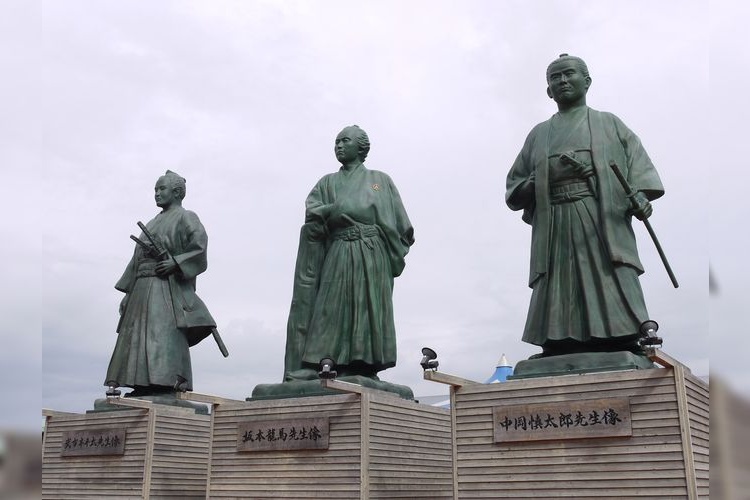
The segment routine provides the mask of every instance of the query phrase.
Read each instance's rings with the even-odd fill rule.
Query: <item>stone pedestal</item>
[[[291,397],[321,396],[335,394],[337,391],[323,387],[319,378],[308,380],[298,380],[279,383],[257,385],[253,390],[252,395],[248,400],[265,399],[277,399]],[[338,377],[336,381],[346,382],[377,391],[391,393],[407,400],[413,400],[414,396],[410,387],[361,376],[355,375]]]
[[[375,499],[452,498],[453,483],[451,453],[450,415],[448,411],[405,400],[394,395],[357,386],[356,393],[216,404],[212,413],[212,432],[209,464],[208,497],[213,498],[284,498],[293,499],[320,498]],[[339,389],[335,380],[327,388]]]
[[[596,372],[617,371],[640,369],[652,369],[656,367],[652,361],[645,355],[639,355],[626,351],[604,352],[576,353],[524,360],[517,363],[514,369],[513,375],[509,376],[509,380],[525,378],[577,374]]]
[[[205,498],[210,430],[210,416],[197,414],[191,409],[156,404],[133,399],[129,401],[119,400],[125,404],[119,411],[105,411],[86,414],[65,413],[45,410],[46,426],[43,440],[42,463],[42,499],[121,498],[145,499],[152,498]]]
[[[681,364],[672,367],[523,379],[493,384],[479,384],[439,374],[427,374],[426,378],[450,384],[454,427],[455,499],[493,498],[708,498],[709,454],[709,392],[707,383],[694,376]]]

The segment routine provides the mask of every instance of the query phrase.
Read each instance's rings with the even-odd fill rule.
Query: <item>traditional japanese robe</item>
[[[118,338],[109,366],[105,383],[115,381],[121,386],[133,387],[154,386],[174,387],[175,383],[185,381],[184,388],[192,391],[192,375],[189,347],[196,344],[211,333],[216,324],[205,305],[195,292],[196,276],[207,269],[207,234],[197,215],[178,205],[161,213],[146,224],[147,229],[169,253],[178,265],[178,270],[166,278],[156,276],[155,269],[157,261],[137,245],[133,257],[115,288],[129,295],[118,325]],[[141,234],[140,239],[146,243],[146,236]]]
[[[659,176],[637,136],[613,114],[582,108],[579,124],[571,130],[552,132],[554,117],[534,127],[528,136],[507,177],[506,203],[513,210],[524,210],[523,220],[532,225],[532,234],[529,285],[533,290],[523,340],[536,345],[547,345],[552,341],[576,341],[587,343],[637,335],[639,324],[649,318],[637,276],[643,273],[629,214],[630,202],[609,165],[612,160],[616,163],[634,190],[643,192],[651,201],[664,193]],[[558,155],[571,149],[594,167],[595,175],[591,180],[567,178]],[[518,196],[520,188],[528,181],[535,183],[533,200]]]
[[[306,201],[306,222],[301,231],[292,304],[288,321],[285,366],[285,379],[295,378],[290,373],[303,367],[317,368],[322,357],[332,357],[343,372],[371,375],[396,364],[396,341],[392,302],[393,278],[400,275],[405,265],[405,257],[414,241],[413,230],[396,187],[388,175],[361,165],[350,171],[341,168],[338,172],[324,176],[312,190]]]

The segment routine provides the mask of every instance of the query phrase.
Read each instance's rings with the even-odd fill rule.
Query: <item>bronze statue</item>
[[[393,278],[400,275],[405,265],[404,259],[414,241],[413,230],[396,187],[387,174],[367,169],[363,163],[371,146],[366,132],[355,125],[343,129],[336,138],[334,152],[341,166],[337,172],[324,176],[313,188],[306,201],[305,223],[301,231],[294,283],[293,298],[288,321],[284,381],[317,379],[321,358],[332,358],[336,363],[339,376],[356,375],[377,379],[377,372],[396,365],[396,341],[392,302]]]
[[[664,190],[658,174],[637,136],[615,115],[590,109],[586,104],[586,95],[592,81],[585,63],[580,58],[563,54],[547,68],[547,95],[557,103],[558,112],[531,130],[507,177],[506,203],[513,210],[523,210],[523,220],[532,226],[531,262],[529,284],[533,291],[523,337],[523,341],[543,347],[542,357],[581,352],[622,351],[640,352],[639,327],[649,318],[638,277],[643,272],[631,223],[632,214],[643,221],[652,214],[650,201],[663,196]],[[629,200],[611,167],[614,162],[636,192]]]
[[[135,389],[128,396],[149,396],[188,390],[192,390],[192,374],[189,347],[196,344],[213,332],[219,341],[215,322],[205,305],[195,292],[196,276],[207,269],[207,234],[197,215],[181,206],[186,192],[186,180],[173,172],[168,171],[158,179],[155,186],[155,202],[163,210],[144,226],[140,237],[131,236],[137,243],[132,259],[115,287],[126,294],[121,303],[117,342],[108,369],[105,383],[113,393],[116,387],[130,387]]]

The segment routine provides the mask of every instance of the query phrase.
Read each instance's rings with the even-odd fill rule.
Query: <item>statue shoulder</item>
[[[190,225],[195,224],[200,224],[200,219],[198,215],[193,211],[181,208],[180,219],[184,222]]]
[[[628,140],[628,138],[635,136],[634,132],[623,122],[623,120],[613,113],[604,111],[590,110],[590,117],[596,117],[596,123],[607,131],[613,136],[617,136],[621,140]]]
[[[537,134],[541,131],[546,131],[549,126],[551,122],[552,118],[550,116],[550,118],[539,123],[534,126],[529,133],[529,137],[530,136]]]
[[[372,182],[383,186],[387,186],[391,189],[397,189],[395,183],[389,174],[379,170],[368,170],[368,179]]]
[[[379,178],[383,180],[392,181],[391,177],[386,173],[380,170],[368,169],[368,173],[373,177],[375,178]]]
[[[606,111],[602,111],[591,108],[589,108],[589,116],[594,116],[603,121],[606,121],[620,125],[624,123],[622,121],[618,116],[611,112]]]
[[[323,186],[329,184],[336,175],[339,174],[339,171],[335,171],[337,172],[332,172],[324,175],[316,182],[315,187]]]
[[[537,140],[541,136],[546,137],[549,130],[549,127],[551,122],[551,118],[537,124],[531,129],[526,138],[524,142],[524,147],[527,148],[532,146]]]

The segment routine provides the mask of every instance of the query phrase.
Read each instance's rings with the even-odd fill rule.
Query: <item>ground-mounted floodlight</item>
[[[423,356],[420,363],[422,367],[425,371],[430,370],[436,371],[439,364],[436,352],[432,349],[427,347],[423,347],[422,352]]]
[[[177,375],[176,381],[173,387],[175,391],[182,392],[186,392],[187,390],[187,384],[188,380],[182,376],[181,375]]]
[[[115,381],[109,381],[105,384],[108,386],[106,393],[107,398],[113,398],[118,397],[122,394],[120,390],[118,390],[119,384]]]
[[[337,376],[337,371],[333,368],[335,368],[335,362],[332,358],[326,357],[320,360],[320,370],[318,374],[320,379],[335,379]]]
[[[639,340],[639,345],[642,347],[660,347],[663,343],[663,339],[655,334],[658,331],[659,327],[658,323],[653,320],[647,320],[641,324],[639,329],[641,336]]]

